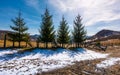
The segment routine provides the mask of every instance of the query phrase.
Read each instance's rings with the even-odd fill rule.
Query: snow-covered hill
[[[26,75],[40,73],[44,71],[48,71],[52,70],[74,64],[75,61],[90,60],[100,58],[105,58],[109,55],[108,54],[104,54],[98,53],[93,51],[80,48],[74,51],[63,49],[51,50],[35,49],[33,51],[21,53],[17,53],[17,51],[15,50],[0,50],[0,75],[22,75],[22,74]]]

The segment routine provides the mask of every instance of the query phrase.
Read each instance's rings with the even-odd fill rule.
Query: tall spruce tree
[[[62,20],[60,23],[59,29],[58,32],[58,40],[57,38],[58,43],[62,44],[62,47],[64,47],[64,44],[68,43],[70,41],[69,30],[68,31],[69,27],[68,24],[65,19],[63,15]]]
[[[14,32],[10,34],[9,32],[9,36],[13,42],[15,41],[19,42],[19,47],[21,47],[21,41],[25,41],[26,37],[26,32],[28,29],[27,25],[26,27],[25,25],[27,24],[23,21],[25,20],[21,17],[21,12],[19,10],[18,17],[15,17],[17,18],[10,20],[12,21],[14,25],[9,27],[14,31]],[[14,43],[13,44],[14,46]]]
[[[78,13],[78,15],[74,21],[74,31],[72,32],[73,36],[73,40],[76,44],[76,47],[80,47],[80,43],[81,44],[85,41],[86,37],[86,31],[84,30],[84,26],[82,24],[82,19],[80,15]]]
[[[44,15],[42,15],[42,20],[39,31],[40,35],[38,39],[38,41],[44,42],[46,47],[47,49],[48,47],[48,42],[53,42],[55,37],[55,33],[52,19],[52,14],[51,16],[47,8],[46,9]]]

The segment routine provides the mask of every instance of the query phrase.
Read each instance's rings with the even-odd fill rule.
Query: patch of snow
[[[105,60],[95,66],[99,67],[97,68],[106,68],[116,64],[119,60],[120,62],[120,58],[110,58],[106,60]]]
[[[109,55],[107,54],[103,54],[95,52],[90,50],[79,48],[74,51],[63,49],[51,50],[35,49],[34,50],[29,52],[19,53],[14,52],[10,55],[6,53],[6,56],[5,53],[1,56],[0,57],[0,75],[17,75],[15,74],[20,75],[24,74],[26,75],[40,73],[46,71],[48,71],[53,70],[58,68],[62,68],[66,66],[74,64],[75,61],[90,60],[96,59],[99,58],[105,58]],[[2,54],[1,51],[0,53]],[[11,50],[10,51],[11,53]]]
[[[10,54],[17,53],[17,50],[11,50],[7,49],[9,50],[0,50],[0,56],[2,56],[6,54]]]

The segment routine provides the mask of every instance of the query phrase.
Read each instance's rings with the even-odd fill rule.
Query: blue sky
[[[22,14],[22,16],[25,20],[26,24],[29,28],[28,32],[31,34],[36,34],[40,33],[38,31],[41,21],[41,16],[44,12],[47,6],[50,12],[53,16],[53,20],[55,28],[56,31],[57,29],[61,20],[62,15],[64,15],[69,25],[71,31],[73,28],[73,21],[78,13],[82,16],[83,20],[82,22],[84,26],[85,24],[85,28],[87,31],[87,35],[94,35],[94,34],[102,29],[107,29],[120,31],[120,8],[119,10],[120,4],[120,0],[0,0],[0,29],[3,30],[11,30],[9,26],[14,24],[11,21],[11,19],[13,19],[18,15],[18,11],[21,10]]]

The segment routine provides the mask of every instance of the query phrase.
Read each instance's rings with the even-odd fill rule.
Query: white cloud
[[[39,6],[39,0],[25,0],[26,4],[29,6],[34,8],[38,11],[40,9]]]
[[[76,14],[77,14],[79,11],[82,17],[83,17],[83,21],[86,26],[90,26],[95,24],[96,23],[105,21],[103,22],[106,22],[114,21],[115,20],[120,19],[120,12],[116,12],[114,11],[116,8],[117,6],[119,9],[120,5],[117,3],[120,3],[120,0],[49,0],[49,3],[61,11],[61,13]]]
[[[24,19],[26,20],[28,25],[33,25],[33,26],[41,24],[40,23],[40,21],[28,18]]]
[[[102,26],[97,28],[98,30],[107,29],[111,30],[120,31],[120,25],[119,24],[117,25],[112,25]]]

